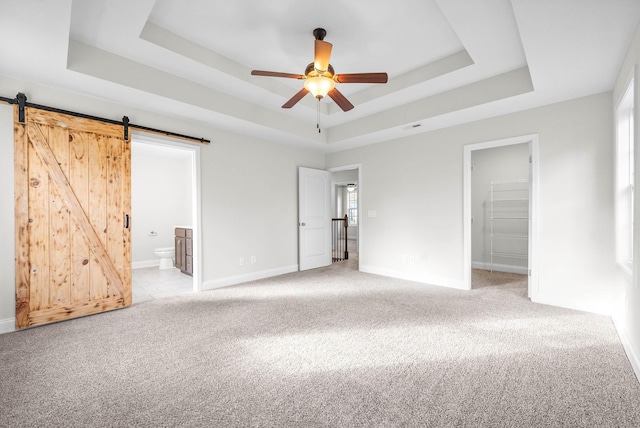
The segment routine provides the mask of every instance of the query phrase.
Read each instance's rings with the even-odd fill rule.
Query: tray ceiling
[[[202,122],[240,134],[323,151],[337,151],[610,90],[640,19],[640,2],[633,0],[483,0],[404,0],[398,3],[378,0],[305,2],[286,0],[263,2],[233,2],[217,0],[145,0],[23,1],[2,1],[0,19],[0,75],[36,82],[164,114]],[[356,108],[344,113],[329,98],[320,101],[322,134],[316,133],[316,100],[309,96],[289,111],[279,107],[303,86],[299,80],[250,76],[251,68],[302,74],[313,57],[313,28],[326,28],[326,41],[333,43],[331,62],[338,73],[387,71],[390,80],[387,85],[337,84]]]

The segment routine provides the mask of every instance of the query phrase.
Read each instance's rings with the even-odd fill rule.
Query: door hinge
[[[531,276],[532,275],[532,271],[530,268],[528,271],[528,276]]]
[[[532,156],[529,156],[529,163],[532,163]]]

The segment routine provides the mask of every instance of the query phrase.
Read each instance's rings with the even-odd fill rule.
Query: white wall
[[[302,166],[324,169],[324,154],[242,136],[211,127],[128,107],[125,101],[121,104],[110,103],[28,82],[0,77],[0,95],[12,96],[19,92],[25,92],[31,102],[118,120],[124,115],[128,115],[132,123],[210,139],[212,143],[201,148],[200,155],[201,168],[202,266],[203,288],[211,288],[297,270],[297,215],[297,167]],[[0,320],[10,320],[0,325],[0,329],[13,328],[14,304],[13,186],[13,130],[12,109],[0,103],[0,219],[0,236],[3,240],[0,264]],[[238,259],[243,256],[247,261],[254,254],[258,263],[239,266]]]
[[[622,278],[615,266],[613,232],[613,168],[612,135],[613,131],[611,93],[605,93],[545,107],[480,121],[384,143],[327,155],[327,167],[358,163],[362,164],[363,197],[361,233],[368,238],[361,243],[360,270],[463,289],[463,145],[539,133],[539,278],[538,301],[599,312],[610,312],[613,303],[622,288]],[[368,210],[376,210],[377,217],[367,217]]]
[[[298,251],[298,197],[297,182],[298,166],[324,169],[324,155],[306,150],[300,150],[264,141],[229,134],[223,139],[216,139],[208,150],[203,150],[201,161],[202,167],[203,241],[203,275],[206,289],[248,279],[255,271],[273,274],[297,271]],[[247,262],[251,256],[256,256],[257,264],[253,266]],[[245,266],[239,266],[239,258],[245,258]]]
[[[640,189],[640,66],[640,25],[636,32],[616,82],[613,93],[613,102],[615,103],[610,112],[613,116],[613,109],[624,94],[629,77],[633,72],[635,76],[635,95],[634,99],[635,111],[635,192],[634,225],[634,261],[633,278],[631,282],[626,281],[622,300],[615,317],[625,347],[638,377],[640,377],[640,249],[640,200],[638,189]],[[611,150],[615,147],[612,143]]]
[[[174,247],[175,226],[191,226],[192,218],[192,160],[190,154],[180,149],[169,149],[133,140],[131,154],[132,233],[132,259],[133,267],[151,266],[159,264],[159,259],[153,254],[156,247]]]
[[[13,172],[14,168],[13,139],[13,109],[10,105],[0,104],[0,243],[0,300],[0,333],[13,330],[15,322],[15,265],[14,260],[15,256],[14,203],[14,181]]]
[[[529,180],[529,145],[525,143],[472,151],[472,166],[473,164],[472,181],[472,262],[475,268],[487,268],[491,261],[490,252],[490,232],[491,228],[490,221],[491,181],[518,180]],[[504,267],[494,266],[495,270],[505,269],[510,271],[526,265],[526,261],[502,258],[494,261]]]

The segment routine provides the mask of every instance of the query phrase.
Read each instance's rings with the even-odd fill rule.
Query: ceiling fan
[[[382,72],[376,73],[365,73],[335,74],[333,66],[329,62],[332,48],[332,44],[324,41],[326,30],[322,28],[316,28],[313,32],[315,39],[314,62],[307,66],[304,74],[296,74],[257,70],[252,70],[250,75],[291,78],[304,80],[304,87],[283,105],[282,108],[291,108],[310,92],[319,100],[327,95],[334,100],[343,111],[348,111],[355,108],[335,86],[336,83],[387,83],[388,79],[387,73]]]

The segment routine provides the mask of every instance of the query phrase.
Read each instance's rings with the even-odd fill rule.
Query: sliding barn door
[[[102,312],[131,305],[130,192],[130,143],[123,138],[123,127],[77,117],[30,108],[26,108],[25,124],[18,123],[18,113],[16,107],[15,118],[16,264],[16,329]]]

